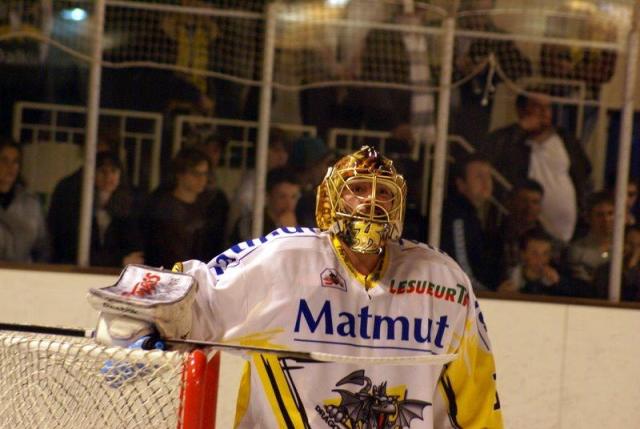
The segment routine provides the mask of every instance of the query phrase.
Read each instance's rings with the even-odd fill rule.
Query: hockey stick
[[[311,352],[255,346],[193,340],[171,339],[163,339],[166,343],[173,344],[189,345],[199,347],[208,347],[220,350],[239,351],[272,354],[279,356],[328,363],[345,363],[365,365],[391,365],[395,366],[424,364],[439,365],[443,365],[456,359],[458,354],[442,354],[436,355],[426,354],[422,355],[376,356],[369,357],[341,355],[321,352]]]
[[[88,338],[91,337],[91,331],[72,328],[53,327],[37,325],[31,325],[12,323],[0,323],[0,331],[9,331],[31,333],[77,337],[84,337]]]
[[[161,339],[164,343],[180,345],[188,345],[194,347],[208,347],[219,350],[273,354],[278,356],[328,363],[348,363],[364,365],[391,365],[395,366],[423,364],[443,365],[458,358],[456,354],[450,354],[432,355],[428,354],[418,355],[369,357],[341,355],[319,352],[307,352],[274,348],[224,343],[177,339]],[[76,329],[4,323],[0,323],[0,331],[15,331],[19,332],[89,338],[93,337],[91,330],[85,331]]]

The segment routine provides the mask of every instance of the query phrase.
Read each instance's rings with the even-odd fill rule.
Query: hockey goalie
[[[103,343],[127,344],[154,330],[166,338],[186,338],[295,351],[317,351],[350,357],[350,362],[321,362],[292,355],[248,353],[238,397],[235,424],[239,428],[336,428],[344,429],[499,428],[503,426],[495,379],[494,361],[483,317],[467,276],[450,257],[434,248],[401,238],[407,185],[390,160],[366,146],[330,167],[317,192],[316,218],[319,228],[280,228],[263,237],[235,245],[207,263],[192,260],[177,264],[173,273],[139,266],[127,267],[116,286],[93,291],[89,298],[101,314],[97,337]],[[413,365],[397,365],[397,359],[446,355],[456,356],[451,362],[415,360]]]

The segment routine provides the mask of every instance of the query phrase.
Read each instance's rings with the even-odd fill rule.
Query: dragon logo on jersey
[[[423,410],[432,403],[413,399],[406,399],[406,389],[402,389],[402,394],[397,395],[387,391],[387,381],[377,385],[373,385],[372,380],[365,376],[365,371],[361,369],[351,373],[336,383],[336,387],[348,384],[355,384],[363,387],[356,391],[341,389],[333,389],[341,396],[337,405],[329,404],[322,406],[316,405],[315,409],[330,428],[338,429],[401,429],[410,428],[412,420],[416,419],[423,420]]]
[[[346,292],[347,289],[345,280],[339,274],[336,269],[332,268],[325,268],[321,273],[321,287],[328,287],[338,289]]]

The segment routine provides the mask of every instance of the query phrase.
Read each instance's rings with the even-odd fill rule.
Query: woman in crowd
[[[21,151],[18,144],[8,139],[1,139],[0,144],[0,260],[18,262],[46,261],[48,257],[48,249],[46,229],[42,207],[38,199],[33,195],[27,192],[20,179],[21,159]]]
[[[124,177],[122,166],[117,156],[110,151],[98,152],[96,160],[90,253],[90,264],[94,266],[106,266],[117,267],[132,263],[144,263],[139,226],[139,199]],[[81,172],[77,172],[60,181],[54,190],[48,215],[48,224],[53,243],[53,261],[59,263],[75,264],[77,258],[78,244],[78,229],[80,214],[82,176]]]
[[[211,254],[212,243],[221,243],[220,225],[216,225],[216,220],[222,218],[214,212],[226,208],[217,206],[212,193],[206,190],[212,167],[210,158],[200,150],[193,148],[186,148],[179,151],[172,161],[172,174],[169,183],[164,184],[153,193],[145,209],[144,221],[145,251],[145,264],[170,268],[175,262],[193,259],[208,259],[216,255]]]

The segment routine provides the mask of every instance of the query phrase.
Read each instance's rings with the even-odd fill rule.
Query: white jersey
[[[387,245],[380,272],[365,278],[352,270],[341,254],[338,241],[327,233],[307,228],[281,228],[265,237],[236,245],[206,264],[198,261],[185,262],[182,269],[196,278],[199,284],[191,338],[357,356],[386,356],[457,353],[459,358],[446,365],[393,366],[323,363],[255,354],[246,365],[238,398],[236,428],[412,428],[501,428],[502,420],[496,391],[494,363],[485,326],[468,278],[451,258],[427,245],[401,240]]]
[[[545,229],[556,238],[566,243],[570,241],[576,226],[578,210],[576,200],[576,192],[569,172],[571,164],[570,159],[563,142],[559,135],[554,133],[541,143],[530,142],[531,153],[528,176],[536,180],[543,186],[544,192],[540,217],[541,222]]]

